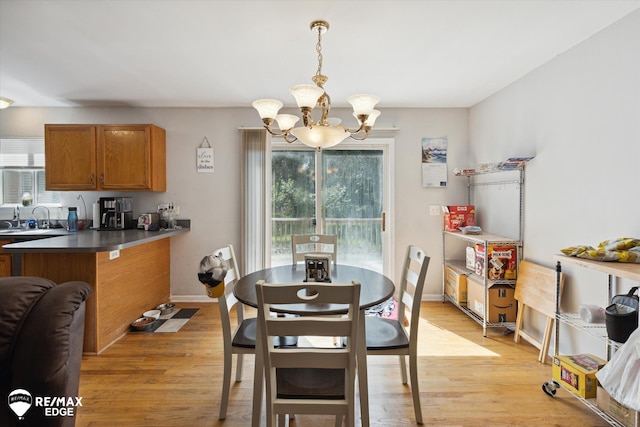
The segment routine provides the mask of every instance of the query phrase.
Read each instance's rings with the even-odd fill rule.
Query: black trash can
[[[609,339],[613,340],[620,343],[625,343],[629,337],[638,327],[638,311],[639,303],[638,296],[633,294],[638,290],[638,287],[634,287],[625,295],[617,295],[612,298],[612,303],[605,310],[605,319],[607,332]]]
[[[605,309],[607,334],[610,339],[620,343],[625,343],[630,335],[638,326],[638,311],[628,306],[620,304],[611,304]]]

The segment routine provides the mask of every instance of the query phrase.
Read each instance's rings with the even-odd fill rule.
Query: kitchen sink
[[[12,228],[8,228],[6,229],[0,229],[0,235],[11,235],[15,234],[28,235],[34,235],[50,233],[50,229],[32,229]]]

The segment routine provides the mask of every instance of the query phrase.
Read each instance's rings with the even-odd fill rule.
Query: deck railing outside
[[[325,222],[325,234],[336,234],[338,238],[338,257],[341,262],[347,262],[350,256],[368,256],[372,258],[381,258],[382,252],[381,218],[367,218],[363,219],[347,218],[334,219],[329,217]],[[310,234],[315,232],[314,220],[310,218],[272,218],[272,260],[283,258],[290,262],[291,254],[291,234]]]

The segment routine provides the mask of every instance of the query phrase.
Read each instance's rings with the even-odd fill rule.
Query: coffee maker
[[[100,230],[121,230],[134,228],[133,211],[133,199],[129,197],[103,197],[99,199],[100,217]]]

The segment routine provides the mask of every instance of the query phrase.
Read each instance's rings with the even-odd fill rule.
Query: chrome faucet
[[[50,226],[50,212],[49,208],[45,206],[40,205],[35,207],[32,210],[32,214],[35,214],[35,211],[39,209],[40,208],[45,209],[47,215],[46,222],[42,222],[42,227],[40,228],[48,229]]]
[[[21,227],[20,216],[20,210],[19,206],[15,206],[14,211],[14,215],[13,220],[16,221],[16,227],[19,228]]]

